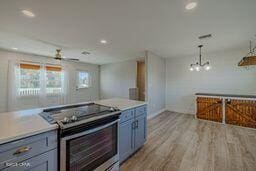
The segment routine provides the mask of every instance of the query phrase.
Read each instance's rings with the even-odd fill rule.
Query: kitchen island
[[[58,126],[57,124],[50,124],[46,121],[40,116],[38,115],[45,109],[43,108],[39,108],[37,109],[25,110],[19,111],[0,113],[0,145],[9,142],[34,135],[53,130],[57,130]],[[144,102],[125,99],[113,98],[115,99],[109,99],[94,101],[94,103],[112,107],[116,107],[121,110],[126,110],[132,108],[141,106],[147,104]],[[83,104],[90,103],[92,102],[86,102],[82,103],[76,103],[79,104]],[[66,105],[60,105],[62,106],[57,106],[59,107],[68,106]],[[72,104],[70,105],[74,105],[76,104]]]
[[[57,134],[58,126],[57,124],[51,124],[38,115],[45,109],[39,108],[41,109],[36,109],[13,112],[1,113],[0,116],[0,170],[7,169],[15,164],[22,162],[31,163],[31,168],[36,169],[40,168],[40,169],[53,171],[57,170],[58,166],[57,158],[58,150],[57,146],[58,142]],[[123,99],[107,99],[93,102],[94,103],[106,106],[117,108],[121,110],[119,132],[119,150],[120,160],[124,161],[128,156],[132,154],[142,146],[146,140],[146,120],[147,116],[146,103],[138,101]],[[20,170],[24,170],[26,166],[20,167]],[[86,102],[78,104],[86,104],[91,102]],[[59,107],[63,107],[68,105],[57,106]]]
[[[213,121],[241,126],[253,128],[256,128],[256,96],[254,95],[247,95],[225,94],[202,93],[201,93],[196,93],[196,117],[199,119],[209,120]]]

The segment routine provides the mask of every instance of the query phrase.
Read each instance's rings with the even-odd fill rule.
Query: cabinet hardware
[[[136,121],[132,122],[132,129],[135,129],[135,122]]]
[[[13,153],[13,155],[17,155],[27,152],[33,148],[27,147],[22,147],[18,149]]]
[[[226,102],[227,104],[231,104],[231,99],[227,99]]]

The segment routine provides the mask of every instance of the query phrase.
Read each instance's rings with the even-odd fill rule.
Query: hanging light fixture
[[[199,50],[199,61],[195,63],[190,65],[190,71],[199,71],[203,69],[207,71],[211,69],[209,61],[208,61],[204,63],[202,63],[202,54],[201,49],[203,46],[204,45],[200,45],[198,46]]]
[[[244,57],[242,59],[238,64],[238,66],[247,67],[251,66],[255,66],[256,64],[256,52],[255,54],[256,47],[253,48],[252,43],[252,41],[250,41],[249,53]]]

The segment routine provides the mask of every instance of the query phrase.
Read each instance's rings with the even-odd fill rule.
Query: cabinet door
[[[48,132],[36,135],[22,139],[0,145],[0,170],[6,168],[8,163],[17,163],[22,161],[27,160],[33,157],[44,153],[53,149],[57,148],[57,131],[52,131]]]
[[[119,149],[120,163],[122,162],[130,156],[128,155],[131,155],[133,151],[133,144],[134,138],[133,127],[133,123],[134,119],[127,121],[120,124],[119,131]]]
[[[204,97],[197,97],[197,113],[196,115],[198,119],[211,120],[211,121],[222,122],[222,115],[223,108],[222,110],[223,105],[222,103],[222,99],[218,98]]]
[[[12,166],[9,167],[4,169],[3,171],[57,171],[57,167],[58,163],[57,158],[57,149],[53,150],[29,159],[18,163],[10,163]]]
[[[252,100],[248,100],[232,99],[226,99],[225,102],[225,122],[229,124],[237,125],[247,127],[256,128],[256,101]]]
[[[146,114],[144,114],[136,118],[135,119],[135,131],[134,129],[135,133],[135,150],[136,150],[142,146],[146,140]]]

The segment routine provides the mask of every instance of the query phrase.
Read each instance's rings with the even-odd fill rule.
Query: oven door
[[[116,168],[117,164],[119,166],[118,140],[118,129],[119,119],[111,122],[89,130],[72,135],[65,137],[61,138],[60,145],[60,171],[78,171],[99,170],[114,170],[110,168]]]

